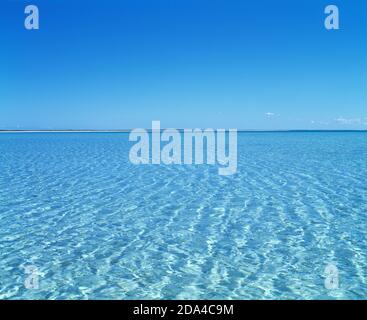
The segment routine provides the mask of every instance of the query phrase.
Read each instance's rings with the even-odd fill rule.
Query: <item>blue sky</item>
[[[305,0],[252,0],[122,0],[118,1],[38,0],[23,1],[2,0],[0,22],[0,129],[108,129],[150,127],[152,120],[160,120],[162,127],[202,127],[252,129],[367,129],[367,2],[363,0],[333,1]],[[340,30],[329,31],[324,28],[324,7],[329,4],[338,5],[340,12]],[[26,4],[36,4],[40,11],[40,29],[29,31],[24,28],[24,8]]]

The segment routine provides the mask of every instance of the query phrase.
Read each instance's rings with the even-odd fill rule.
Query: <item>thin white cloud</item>
[[[271,112],[268,112],[264,114],[268,117],[272,117],[276,116],[276,114]]]
[[[316,125],[327,125],[325,126],[329,125],[329,122],[325,121],[311,120],[311,124]]]
[[[333,120],[335,121],[339,124],[344,125],[367,125],[367,118],[346,118],[341,116]]]
[[[328,120],[311,120],[310,123],[317,126],[319,125],[324,126],[333,125],[355,127],[367,126],[367,117],[361,117],[349,118],[341,116],[340,117]]]

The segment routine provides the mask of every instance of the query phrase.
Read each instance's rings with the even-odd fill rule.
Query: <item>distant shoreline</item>
[[[110,130],[94,130],[89,130],[0,130],[0,133],[129,133],[132,129]],[[259,133],[267,133],[298,132],[367,132],[367,130],[340,130],[336,129],[332,130],[319,130],[303,129],[281,130],[270,130],[248,129],[237,129],[238,132]],[[143,129],[151,133],[152,129]],[[176,129],[182,131],[185,129]],[[161,131],[165,130],[165,128],[162,128]]]

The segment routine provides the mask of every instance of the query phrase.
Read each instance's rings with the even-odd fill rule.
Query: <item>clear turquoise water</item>
[[[81,133],[39,134],[0,134],[0,298],[91,299],[171,299],[175,298],[208,299],[302,299],[367,298],[367,133],[240,133],[238,139],[238,173],[233,176],[219,176],[216,166],[134,166],[128,162],[128,134]],[[324,269],[330,262],[339,268],[339,289],[329,290],[324,287]],[[38,290],[25,288],[25,266],[36,265],[40,274]]]

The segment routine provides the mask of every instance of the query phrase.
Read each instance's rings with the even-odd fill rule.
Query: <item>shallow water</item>
[[[125,133],[42,133],[0,134],[0,298],[88,299],[288,299],[359,299],[367,297],[367,133],[346,132],[330,133],[310,132],[280,133],[238,133],[238,173],[232,176],[220,176],[216,166],[159,165],[131,165],[127,154],[131,145]],[[325,267],[330,263],[339,270],[339,289],[325,288]],[[39,275],[39,289],[26,289],[25,282],[31,276],[24,271],[27,266],[35,266]]]

